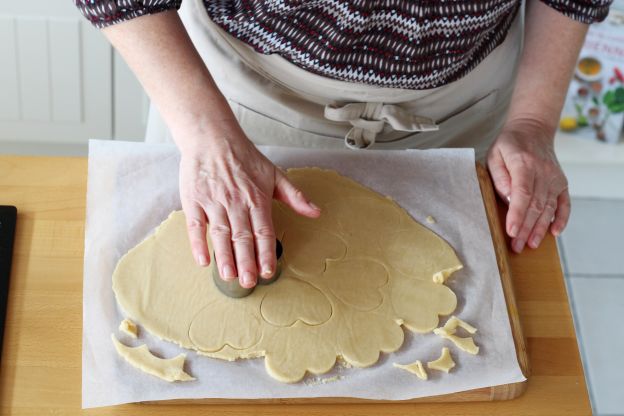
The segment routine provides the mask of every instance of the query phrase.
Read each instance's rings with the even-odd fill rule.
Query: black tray
[[[11,269],[17,214],[16,206],[0,206],[0,361],[2,356],[2,349],[7,307],[8,300],[9,282]]]

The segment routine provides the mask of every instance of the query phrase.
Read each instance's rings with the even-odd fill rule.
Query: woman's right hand
[[[311,202],[287,179],[286,175],[262,154],[246,136],[235,118],[196,128],[180,134],[192,137],[178,137],[176,141],[185,145],[180,146],[181,156],[179,180],[182,206],[185,213],[189,240],[194,257],[199,265],[206,266],[211,262],[205,233],[208,228],[219,272],[223,279],[230,280],[238,276],[241,286],[249,288],[255,286],[258,274],[265,278],[271,278],[276,269],[275,236],[271,213],[273,198],[283,202],[299,214],[312,218],[320,216],[320,209]]]
[[[103,32],[130,66],[165,120],[181,153],[180,176],[180,195],[188,226],[188,233],[194,257],[200,265],[208,265],[210,258],[206,238],[207,223],[221,277],[229,278],[239,277],[244,287],[253,287],[260,269],[262,277],[271,277],[276,267],[275,250],[275,235],[271,218],[271,200],[275,198],[289,205],[295,212],[310,217],[318,217],[321,211],[306,200],[302,193],[293,186],[282,172],[260,153],[245,135],[189,37],[175,9],[108,26]]]

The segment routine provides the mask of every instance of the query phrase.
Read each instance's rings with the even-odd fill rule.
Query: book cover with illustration
[[[607,143],[616,143],[620,142],[624,125],[624,13],[613,10],[604,22],[590,26],[585,43],[581,51],[575,70],[574,76],[569,89],[560,122],[560,129],[579,137]]]

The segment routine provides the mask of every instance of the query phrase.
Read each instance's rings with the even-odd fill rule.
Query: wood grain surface
[[[237,415],[319,415],[334,414],[373,415],[435,414],[454,415],[578,415],[591,413],[584,377],[554,238],[548,236],[538,250],[526,250],[522,255],[507,254],[519,318],[526,338],[526,350],[532,371],[523,396],[513,400],[484,402],[431,403],[279,404],[164,405],[133,404],[99,409],[81,410],[82,277],[86,180],[86,158],[38,158],[1,156],[0,161],[0,204],[18,206],[18,224],[3,354],[0,369],[0,415],[65,415],[82,414],[105,415],[197,415],[214,414]],[[505,206],[499,203],[499,215],[504,216]]]

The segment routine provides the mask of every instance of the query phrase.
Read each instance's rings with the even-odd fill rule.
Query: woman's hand
[[[506,220],[506,228],[508,235],[512,237],[512,249],[519,254],[526,244],[537,249],[549,228],[551,233],[556,236],[562,232],[568,221],[571,207],[566,178],[555,156],[551,130],[536,120],[526,119],[518,119],[507,123],[490,149],[488,155],[488,167],[496,189],[503,198],[510,202]]]
[[[569,85],[588,26],[572,19],[538,0],[527,0],[526,5],[524,44],[506,123],[490,150],[488,156],[488,166],[498,193],[505,199],[510,199],[506,222],[507,233],[512,237],[512,249],[516,252],[521,252],[526,244],[537,249],[548,229],[555,236],[559,235],[566,226],[570,213],[570,199],[567,187],[567,181],[555,156],[553,139]]]
[[[180,178],[180,195],[188,226],[188,233],[194,257],[200,265],[208,265],[210,258],[206,238],[206,230],[208,225],[220,275],[228,280],[238,276],[244,288],[255,285],[259,269],[263,277],[270,278],[276,269],[275,237],[271,216],[271,200],[275,198],[287,204],[297,213],[311,217],[320,216],[320,210],[306,200],[302,193],[289,182],[284,174],[260,153],[244,134],[223,95],[218,88],[188,35],[175,9],[149,15],[107,27],[104,33],[130,66],[165,120],[181,153]]]
[[[207,225],[215,254],[218,269],[222,278],[229,280],[238,276],[241,285],[248,288],[255,286],[259,270],[262,278],[271,278],[276,269],[275,236],[271,214],[273,198],[282,201],[298,213],[310,217],[318,217],[321,211],[312,203],[307,201],[302,192],[293,186],[282,172],[257,150],[234,119],[211,125],[206,131],[192,133],[197,137],[185,138],[181,142],[194,144],[181,147],[180,180],[180,195],[187,222],[188,234],[193,255],[200,266],[208,266],[210,257],[206,239]]]
[[[128,63],[163,116],[181,153],[180,178],[180,195],[188,226],[188,233],[194,257],[200,265],[208,265],[210,258],[206,238],[208,222],[220,276],[231,279],[238,276],[243,287],[253,287],[260,269],[262,277],[271,277],[276,268],[275,249],[275,236],[271,218],[271,200],[275,198],[284,202],[300,214],[315,218],[321,213],[287,179],[285,175],[261,154],[247,138],[190,39],[176,10],[168,10],[107,27],[103,32]]]

